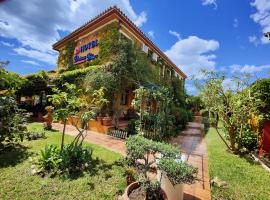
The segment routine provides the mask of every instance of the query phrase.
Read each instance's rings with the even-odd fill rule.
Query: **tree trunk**
[[[235,153],[237,153],[236,143],[235,132],[234,130],[230,130],[229,132],[230,138],[230,142],[232,151]]]
[[[222,137],[222,136],[219,132],[217,127],[215,128],[219,136],[224,143],[230,151],[231,150],[233,149],[228,145],[227,141]]]
[[[241,149],[242,148],[242,144],[243,132],[243,126],[241,123],[240,132],[240,138],[239,136],[240,139],[239,140],[238,149]]]
[[[63,150],[64,142],[65,131],[66,127],[67,119],[64,119],[64,125],[62,134],[61,145],[61,150],[60,148],[61,152]]]

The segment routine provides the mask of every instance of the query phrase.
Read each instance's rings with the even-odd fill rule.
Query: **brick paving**
[[[87,137],[86,135],[85,141],[90,142],[88,143],[96,144],[103,147],[115,152],[125,155],[126,150],[125,147],[124,140],[118,139],[105,134],[103,134],[88,130],[87,133]],[[76,136],[78,133],[77,129],[75,127],[71,125],[67,125],[66,128],[66,134],[73,136]],[[53,123],[52,126],[53,129],[61,131],[63,130],[63,124],[57,123]]]
[[[183,154],[187,155],[187,161],[192,165],[198,167],[198,180],[194,184],[190,185],[184,185],[184,200],[211,200],[211,194],[209,178],[208,167],[207,145],[203,135],[203,124],[201,124],[201,120],[197,117],[194,122],[190,122],[186,130],[181,133],[178,137],[172,139],[171,142],[172,144],[180,146]]]
[[[177,137],[172,139],[170,142],[175,145],[181,148],[182,153],[186,155],[188,163],[194,166],[198,167],[198,180],[194,184],[190,185],[184,185],[184,200],[211,200],[211,195],[209,179],[208,166],[207,146],[203,134],[203,124],[201,124],[201,120],[197,117],[194,122],[190,122],[185,130]],[[85,139],[87,142],[99,145],[112,151],[120,153],[124,156],[126,151],[125,147],[124,140],[117,139],[107,135],[91,131],[87,131],[87,135]],[[71,125],[67,125],[66,130],[66,134],[74,136],[79,132]],[[63,125],[58,123],[53,123],[53,129],[57,130],[62,131]]]

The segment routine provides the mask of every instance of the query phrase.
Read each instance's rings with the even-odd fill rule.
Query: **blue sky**
[[[164,52],[190,77],[194,74],[198,79],[203,79],[199,72],[204,68],[211,70],[224,71],[229,74],[236,73],[251,73],[258,78],[269,77],[270,65],[270,42],[263,36],[263,32],[270,31],[270,0],[171,0],[165,1],[149,0],[145,1],[125,0],[61,0],[57,1],[51,0],[27,0],[29,1],[9,0],[0,2],[0,60],[7,60],[11,62],[6,69],[22,74],[32,73],[42,69],[49,70],[54,69],[56,65],[57,52],[52,50],[51,45],[62,37],[92,18],[111,5],[116,5],[128,15],[154,42]],[[195,92],[191,81],[187,81],[187,90],[191,93]]]

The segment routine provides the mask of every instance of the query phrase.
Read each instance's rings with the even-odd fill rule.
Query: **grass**
[[[97,169],[94,174],[85,173],[81,176],[73,179],[60,177],[51,178],[47,177],[43,178],[38,176],[31,175],[31,162],[29,157],[37,155],[47,144],[56,144],[60,145],[61,134],[57,131],[46,131],[47,138],[42,140],[26,141],[22,142],[21,146],[7,150],[4,153],[0,154],[0,199],[20,199],[24,200],[39,199],[94,199],[92,200],[101,199],[117,199],[117,194],[122,193],[125,187],[124,168],[116,162],[123,157],[121,155],[110,151],[96,145],[88,144],[84,144],[92,147],[94,157],[99,157],[104,163],[98,165]],[[41,124],[31,123],[28,128],[30,130],[41,130],[42,128]],[[66,135],[65,140],[67,142],[71,142],[73,137]]]
[[[224,187],[219,187],[215,186],[211,188],[212,192],[212,199],[227,200],[270,200],[270,174],[258,164],[249,159],[237,156],[232,154],[227,151],[226,147],[219,137],[214,129],[210,128],[206,136],[206,140],[208,145],[209,167],[210,178],[218,177],[221,181],[225,181],[228,185]]]

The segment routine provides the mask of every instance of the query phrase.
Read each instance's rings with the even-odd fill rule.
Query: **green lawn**
[[[123,191],[125,187],[124,168],[115,162],[122,158],[122,155],[110,151],[96,145],[84,144],[91,146],[94,151],[93,153],[94,157],[99,157],[103,162],[97,166],[94,174],[85,173],[81,176],[73,179],[60,177],[51,178],[47,177],[43,178],[38,176],[31,175],[31,163],[29,157],[35,155],[48,144],[59,144],[61,136],[59,132],[55,131],[47,131],[47,138],[42,140],[29,141],[25,141],[22,143],[22,147],[8,151],[0,155],[0,199],[23,199],[27,200],[34,199],[91,199],[95,200],[108,199],[108,200],[117,199],[117,194]],[[29,129],[42,129],[41,125],[33,123],[29,125]],[[72,140],[72,136],[66,136],[66,142],[70,142]]]
[[[211,179],[217,176],[220,180],[224,181],[228,184],[225,188],[212,187],[212,198],[222,200],[228,199],[241,200],[270,200],[270,174],[259,165],[254,163],[247,159],[228,153],[225,146],[222,142],[213,128],[210,128],[206,136],[208,146],[209,166],[209,171]]]

